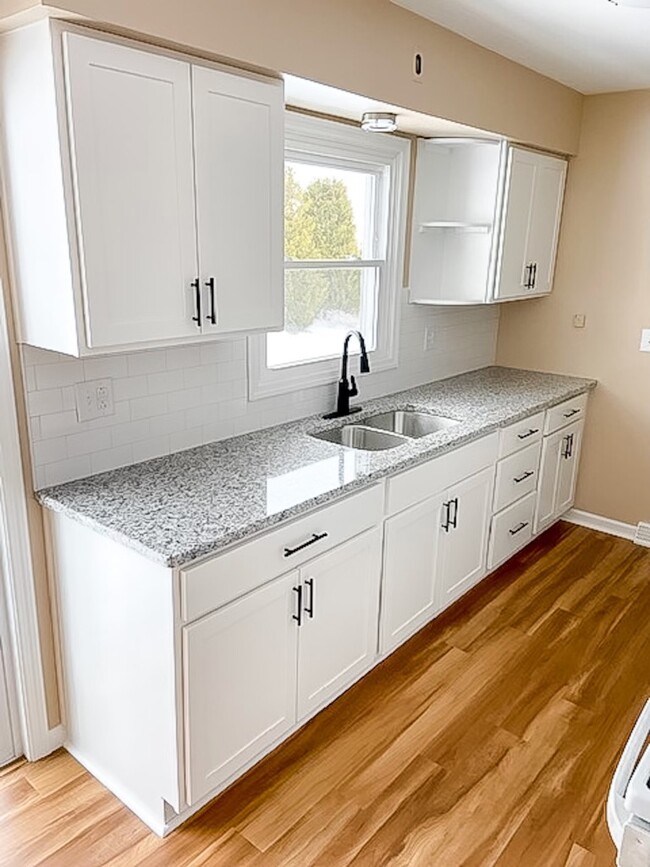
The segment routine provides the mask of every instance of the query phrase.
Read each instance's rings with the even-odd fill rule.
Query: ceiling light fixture
[[[362,114],[361,123],[361,127],[364,131],[373,132],[394,132],[397,128],[397,118],[396,114],[388,112],[366,112]]]
[[[650,9],[650,0],[610,0],[608,1],[614,5]]]

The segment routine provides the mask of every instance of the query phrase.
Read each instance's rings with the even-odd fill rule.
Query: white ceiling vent
[[[634,538],[634,542],[639,545],[646,547],[650,547],[650,523],[646,523],[640,522],[637,527],[636,533]]]

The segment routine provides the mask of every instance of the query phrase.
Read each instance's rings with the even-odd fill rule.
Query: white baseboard
[[[629,540],[634,542],[637,530],[635,525],[629,524],[577,509],[572,509],[562,516],[562,519],[574,524]]]

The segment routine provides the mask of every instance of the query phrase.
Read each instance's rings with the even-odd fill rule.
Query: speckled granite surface
[[[375,412],[415,407],[459,420],[459,425],[386,451],[370,452],[353,450],[310,437],[310,432],[341,426],[341,419],[328,422],[317,416],[207,445],[47,489],[37,492],[41,504],[63,513],[167,566],[178,566],[358,489],[369,483],[450,450],[530,414],[575,396],[597,385],[591,380],[496,367],[490,367],[364,403],[364,411],[348,420],[357,423]]]

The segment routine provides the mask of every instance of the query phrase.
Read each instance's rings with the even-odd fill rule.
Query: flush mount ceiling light
[[[650,9],[650,0],[610,0],[608,1],[614,5]]]
[[[364,131],[375,132],[392,132],[396,130],[397,126],[397,118],[396,114],[387,112],[366,112],[362,115],[361,122],[361,127]]]

